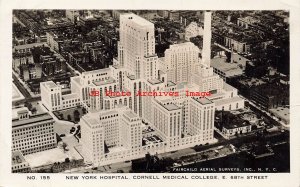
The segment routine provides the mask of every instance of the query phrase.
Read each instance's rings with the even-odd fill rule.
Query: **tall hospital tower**
[[[84,160],[98,166],[144,157],[146,153],[157,154],[187,148],[197,145],[215,142],[214,135],[214,126],[215,110],[236,110],[244,107],[244,100],[239,97],[236,89],[227,84],[217,75],[213,73],[213,69],[210,65],[211,45],[211,12],[205,12],[203,48],[202,52],[191,41],[172,45],[165,52],[165,56],[160,58],[155,53],[155,45],[154,24],[147,20],[132,13],[120,14],[120,40],[118,44],[118,58],[113,60],[115,64],[108,68],[85,72],[78,76],[71,78],[71,94],[61,96],[61,102],[52,102],[51,94],[61,95],[61,90],[56,88],[55,83],[48,82],[41,85],[42,101],[46,107],[53,111],[59,109],[67,108],[71,105],[79,104],[86,108],[88,113],[82,117],[79,123],[81,127],[81,142]],[[179,96],[136,96],[137,91],[180,92]],[[211,95],[204,98],[184,95],[186,90],[197,92],[210,92]],[[129,91],[132,95],[106,95],[105,91]],[[98,96],[90,96],[89,93],[94,90],[100,91]],[[202,53],[202,58],[198,57]]]

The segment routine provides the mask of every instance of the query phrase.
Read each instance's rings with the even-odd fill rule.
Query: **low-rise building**
[[[40,83],[41,93],[41,101],[44,106],[50,111],[53,111],[65,109],[74,107],[79,106],[81,105],[81,101],[78,94],[74,93],[62,95],[62,86],[54,83],[53,81],[46,81],[48,82],[44,82]]]
[[[218,120],[217,121],[217,127],[225,138],[229,139],[233,137],[234,136],[251,132],[252,128],[252,124],[247,120],[245,120],[241,117],[237,115],[232,114],[231,112],[225,111],[218,111],[218,112],[216,115]]]
[[[13,109],[12,130],[12,151],[21,151],[23,155],[25,155],[50,149],[57,147],[56,136],[54,130],[54,121],[52,117],[48,113],[44,113],[33,115],[30,114],[27,108],[23,107],[25,108]]]
[[[12,173],[27,173],[31,172],[31,169],[29,164],[25,159],[21,151],[16,151],[12,152],[12,165],[11,170],[12,168]]]
[[[276,108],[276,107],[289,105],[289,85],[285,85],[277,83],[270,83],[268,84],[264,84],[253,87],[250,90],[250,99],[259,106],[265,109]]]
[[[214,71],[214,73],[218,74],[226,83],[226,80],[232,78],[237,77],[243,75],[243,71],[242,67],[235,63],[226,62],[226,58],[213,58],[211,61],[211,66],[213,67]]]

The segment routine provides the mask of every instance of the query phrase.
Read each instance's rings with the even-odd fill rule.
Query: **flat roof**
[[[227,76],[232,76],[239,75],[243,74],[243,70],[237,65],[239,64],[234,63],[230,63],[226,62],[226,58],[215,58],[211,59],[211,67],[212,67],[221,71]]]
[[[72,93],[70,94],[62,95],[62,99],[64,100],[75,99],[79,98],[79,97],[77,93]]]
[[[35,43],[22,45],[14,46],[13,49],[18,50],[23,49],[32,48],[36,46],[41,46],[47,43],[43,42],[41,43]]]
[[[161,105],[169,111],[180,109],[178,106],[172,103],[168,104],[164,104],[163,106],[163,104]]]
[[[25,155],[25,158],[32,168],[49,165],[53,164],[56,162],[64,162],[66,158],[69,158],[71,160],[79,160],[83,159],[81,155],[72,147],[73,148],[69,148],[69,151],[65,152],[64,151],[62,148],[55,148],[31,154]]]
[[[21,151],[15,151],[13,152],[12,153],[12,165],[20,164],[26,162],[26,161]]]
[[[170,45],[169,49],[174,49],[179,48],[184,46],[195,47],[197,46],[193,43],[191,42],[182,42],[184,43],[179,43],[171,45]]]
[[[118,64],[116,65],[112,65],[112,67],[114,67],[116,69],[122,68],[122,66]]]
[[[96,125],[100,123],[99,114],[99,112],[97,111],[90,111],[90,112],[82,116],[82,119],[87,122],[91,125]]]
[[[152,79],[147,81],[152,84],[152,85],[161,83],[163,82],[157,79]]]
[[[87,75],[101,73],[105,72],[109,72],[110,70],[110,68],[103,68],[105,69],[100,69],[89,71],[82,72],[82,75]]]
[[[232,86],[224,82],[223,85],[224,85],[224,89],[227,91],[231,91],[237,89]]]
[[[125,147],[115,146],[116,147],[112,147],[108,148],[110,154],[111,153],[119,152],[127,150]]]
[[[115,110],[107,110],[103,111],[91,111],[87,114],[85,114],[82,118],[83,120],[87,122],[91,125],[97,125],[101,123],[100,117],[106,116],[109,115],[115,114],[119,113]]]
[[[173,82],[171,81],[168,81],[167,84],[168,87],[173,86],[177,85]]]
[[[130,110],[128,110],[123,113],[130,118],[134,118],[139,117],[137,115]]]
[[[267,83],[262,80],[257,78],[252,78],[250,79],[243,79],[239,81],[241,84],[250,86],[254,85],[258,86],[256,85],[261,85],[265,83]]]
[[[290,110],[289,108],[281,107],[276,107],[278,108],[269,109],[270,111],[279,117],[287,121],[289,121],[290,117]]]
[[[210,100],[204,97],[194,97],[192,98],[198,102],[203,105],[211,104],[214,103]]]
[[[49,81],[41,83],[47,86],[47,87],[52,88],[57,87],[57,85],[52,81]]]
[[[78,84],[80,85],[81,84],[80,81],[80,76],[75,76],[77,77],[72,77],[72,81],[73,80]]]
[[[238,120],[236,121],[232,122],[234,121],[232,121],[228,123],[224,123],[223,127],[227,129],[233,129],[241,127],[250,126],[251,124],[247,121]]]
[[[135,80],[135,75],[128,75],[127,77],[131,80]]]
[[[13,101],[18,101],[24,99],[25,98],[22,94],[18,89],[14,83],[12,85],[12,101],[15,102]]]
[[[243,99],[237,96],[234,97],[225,99],[214,100],[215,105],[217,106],[227,104],[233,102],[242,101]]]
[[[13,128],[16,127],[28,125],[36,123],[49,121],[53,121],[53,119],[51,115],[47,113],[41,113],[43,114],[39,114],[30,116],[29,117],[28,119],[23,119],[21,120],[17,119],[13,119],[12,122],[12,126]]]
[[[99,86],[108,84],[115,83],[116,82],[114,78],[110,77],[107,79],[102,81],[102,80],[93,81],[93,83],[95,86]]]
[[[154,24],[147,20],[133,13],[123,13],[125,14],[121,14],[120,16],[131,20],[133,22],[141,26],[154,26]]]
[[[12,119],[18,118],[18,114],[21,113],[23,113],[24,111],[24,114],[26,110],[29,114],[29,112],[28,108],[23,106],[24,107],[14,108],[12,110]]]

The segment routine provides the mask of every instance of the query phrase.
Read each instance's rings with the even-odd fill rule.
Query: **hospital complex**
[[[155,45],[154,24],[132,13],[120,14],[120,40],[118,44],[118,57],[109,68],[85,72],[75,77],[71,77],[71,94],[62,95],[62,86],[50,81],[41,83],[41,99],[44,106],[50,111],[55,111],[77,106],[85,107],[88,112],[80,119],[82,152],[85,161],[91,163],[95,166],[99,166],[143,157],[148,153],[152,154],[168,152],[203,144],[215,142],[214,135],[215,110],[235,110],[244,108],[244,100],[238,96],[237,90],[224,82],[222,78],[213,72],[213,67],[210,66],[211,56],[211,12],[205,12],[203,36],[203,47],[202,51],[192,43],[188,42],[171,45],[165,52],[164,57],[160,58],[155,54]],[[138,96],[138,91],[149,92],[178,92],[179,96]],[[194,92],[209,92],[206,97],[192,96],[187,96],[185,91]],[[106,95],[106,91],[117,92],[130,92],[133,94]],[[97,96],[91,95],[92,91],[99,91]]]

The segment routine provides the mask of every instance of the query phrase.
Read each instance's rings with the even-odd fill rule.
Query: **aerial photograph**
[[[134,10],[69,9],[13,9],[12,14],[12,80],[12,92],[11,173],[290,173],[290,12],[285,10]]]

